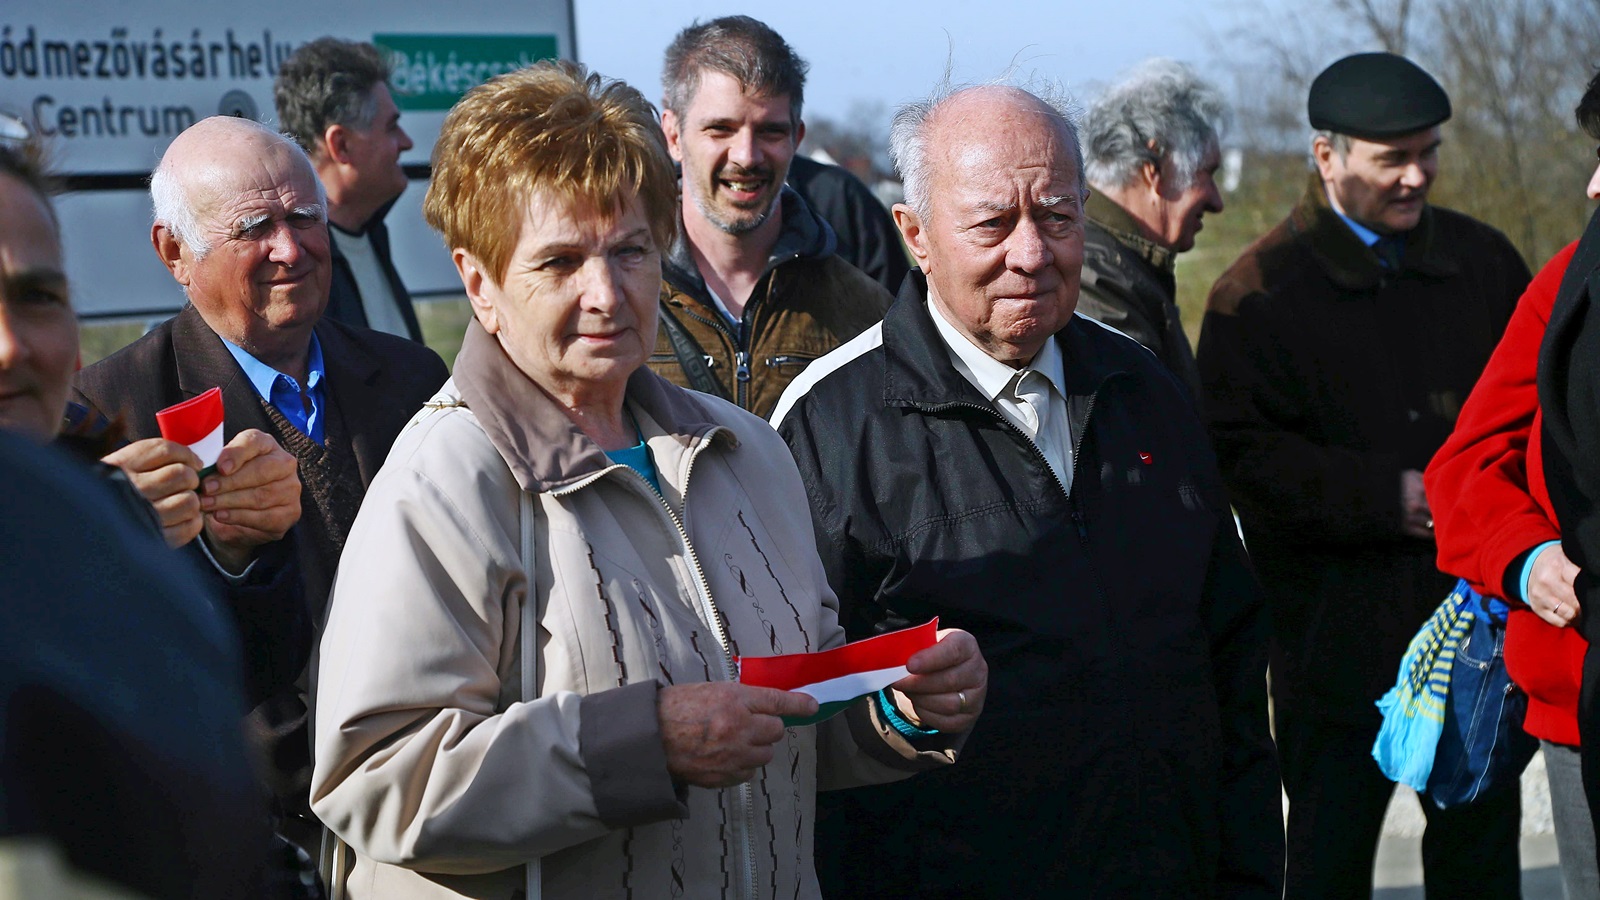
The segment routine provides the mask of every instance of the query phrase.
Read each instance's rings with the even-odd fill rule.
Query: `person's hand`
[[[162,438],[150,438],[131,443],[102,458],[102,462],[120,468],[130,482],[156,511],[168,547],[176,548],[185,545],[201,532],[203,525],[201,502],[195,491],[199,484],[200,459],[184,445]]]
[[[810,716],[818,711],[817,701],[809,695],[726,682],[673,685],[660,688],[657,697],[658,716],[670,774],[678,781],[705,788],[724,788],[748,781],[774,757],[774,745],[785,735],[781,716]]]
[[[219,563],[232,572],[242,571],[251,561],[256,547],[281,539],[301,516],[300,489],[296,458],[277,444],[273,438],[260,430],[248,429],[237,434],[220,452],[214,473],[205,479],[200,497],[207,543]]]
[[[912,655],[907,663],[908,676],[891,686],[908,699],[921,726],[944,732],[961,732],[971,728],[983,708],[987,686],[987,665],[973,636],[960,629],[941,629],[937,643]]]
[[[1561,546],[1557,544],[1546,549],[1537,556],[1531,572],[1527,592],[1527,603],[1542,620],[1557,627],[1566,627],[1574,623],[1582,611],[1575,593],[1574,582],[1580,569],[1567,558]]]
[[[1434,539],[1434,526],[1432,514],[1426,497],[1423,474],[1419,471],[1408,469],[1401,472],[1401,495],[1402,529],[1405,534],[1430,541]]]

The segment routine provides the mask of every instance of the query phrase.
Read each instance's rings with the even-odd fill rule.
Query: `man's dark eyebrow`
[[[16,272],[5,274],[0,280],[4,284],[6,296],[19,296],[26,291],[36,289],[64,292],[69,280],[63,271],[46,267],[36,267]]]
[[[704,120],[700,123],[700,128],[725,127],[737,129],[742,124],[741,120],[730,117],[717,117]],[[755,128],[767,128],[780,127],[787,131],[794,129],[793,123],[786,117],[781,117],[760,120],[755,123]]]

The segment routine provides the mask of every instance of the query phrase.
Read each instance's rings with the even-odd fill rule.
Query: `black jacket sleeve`
[[[310,659],[313,629],[298,562],[294,528],[284,539],[263,545],[245,579],[232,581],[221,574],[198,547],[199,537],[186,549],[212,589],[212,594],[222,598],[240,641],[244,660],[244,684],[248,708],[294,685]]]

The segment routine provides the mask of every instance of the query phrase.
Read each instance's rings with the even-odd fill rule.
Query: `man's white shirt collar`
[[[991,357],[945,317],[931,296],[927,303],[933,321],[948,350],[954,368],[987,398],[1004,418],[1031,438],[1065,490],[1070,493],[1073,475],[1073,445],[1064,389],[1064,360],[1054,336],[1047,340],[1028,366],[1015,369]],[[1009,390],[1015,381],[1020,388],[1019,372],[1033,371],[1044,377],[1053,388],[1044,403],[1048,410],[1033,408],[1026,410],[1015,390]]]
[[[950,323],[934,300],[929,298],[927,305],[935,325],[948,348],[955,368],[990,401],[1000,398],[1019,370],[995,359],[979,347],[964,333]],[[1064,385],[1063,360],[1057,342],[1051,337],[1027,367],[1036,370],[1053,385],[1058,395],[1065,397]]]

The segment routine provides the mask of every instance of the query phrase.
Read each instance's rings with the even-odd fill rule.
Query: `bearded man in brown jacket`
[[[893,297],[878,283],[835,254],[835,233],[784,180],[805,130],[800,117],[806,65],[776,32],[750,17],[732,16],[690,26],[676,37],[666,53],[662,122],[669,150],[682,169],[682,203],[678,238],[664,258],[660,329],[649,367],[677,384],[719,396],[766,418],[787,386],[810,363],[881,320]]]

